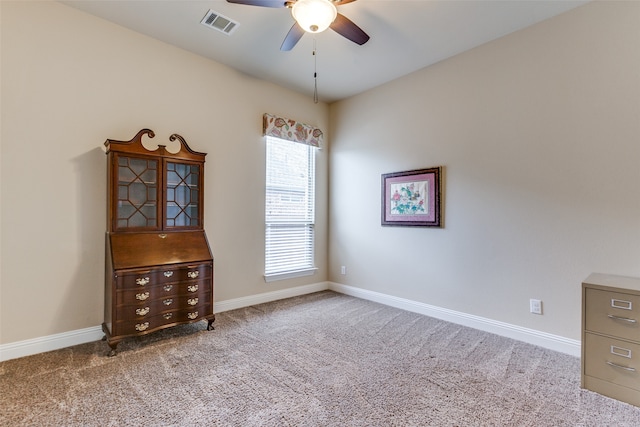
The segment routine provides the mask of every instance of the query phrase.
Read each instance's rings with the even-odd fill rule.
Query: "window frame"
[[[275,281],[313,275],[317,270],[315,263],[315,238],[316,234],[315,221],[316,153],[317,147],[306,144],[265,135],[265,207],[264,211],[265,217],[265,261],[264,278],[267,283]],[[270,181],[269,174],[276,169],[270,166],[269,162],[275,160],[271,158],[270,151],[272,143],[295,144],[304,146],[307,151],[307,175],[303,186],[290,187]],[[300,232],[300,236],[304,236],[302,243],[298,243],[305,254],[300,258],[304,261],[291,268],[282,268],[285,264],[281,257],[273,256],[274,244],[278,235],[272,232],[277,228],[287,228],[288,225],[292,231],[303,226],[309,230]],[[278,186],[283,194],[289,193],[293,195],[300,192],[300,188],[304,188],[303,196],[306,201],[305,212],[305,218],[301,219],[284,218],[280,220],[272,218],[279,216],[270,213],[269,197],[278,192]],[[295,249],[296,242],[291,242],[295,245],[287,250]],[[281,269],[274,268],[274,263],[276,268],[280,263]],[[305,236],[308,232],[310,237]]]

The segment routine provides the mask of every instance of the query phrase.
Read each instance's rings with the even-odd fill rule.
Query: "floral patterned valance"
[[[278,138],[309,145],[319,148],[323,141],[323,132],[319,129],[309,125],[298,122],[294,120],[283,118],[268,114],[264,114],[263,119],[263,134],[267,136],[272,136]]]

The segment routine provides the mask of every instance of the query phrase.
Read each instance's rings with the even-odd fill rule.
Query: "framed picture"
[[[441,184],[440,179],[442,167],[431,168],[384,174],[382,176],[382,226],[408,226],[431,227],[441,227]]]

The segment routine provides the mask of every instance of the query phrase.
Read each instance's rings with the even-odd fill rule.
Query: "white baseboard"
[[[350,286],[329,282],[329,289],[341,293],[391,306],[484,331],[514,339],[577,357],[581,356],[581,342],[579,341],[498,321],[447,309],[423,303]]]
[[[100,325],[83,329],[77,330],[11,343],[0,345],[0,362],[8,360],[65,348],[71,346],[99,340],[104,336]]]
[[[331,282],[321,282],[313,284],[253,295],[214,303],[214,312],[217,313],[321,291],[329,289],[333,291],[436,318],[518,340],[579,357],[581,345],[579,341],[464,313],[438,307],[423,303],[363,289]],[[59,349],[102,339],[103,333],[100,325],[83,329],[66,332],[33,339],[0,345],[0,362],[17,358]]]
[[[274,291],[243,297],[218,302],[214,302],[214,312],[217,313],[274,301],[321,291],[329,289],[329,282],[320,282],[318,283],[280,290]]]

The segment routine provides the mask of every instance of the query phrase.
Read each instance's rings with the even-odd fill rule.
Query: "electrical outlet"
[[[534,314],[542,315],[542,301],[540,300],[534,299],[530,299],[530,312]]]
[[[342,275],[346,275],[346,266],[341,266],[341,273]]]

